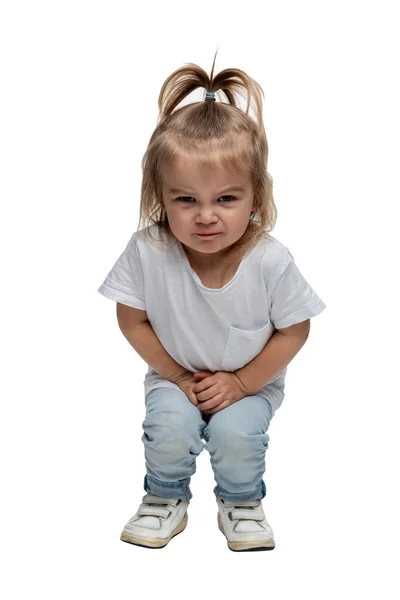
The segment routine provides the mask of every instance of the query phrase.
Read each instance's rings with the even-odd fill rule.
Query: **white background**
[[[2,403],[1,412],[1,589],[3,598],[109,599],[143,597],[183,598],[216,595],[223,598],[389,598],[398,598],[399,506],[398,272],[399,136],[398,29],[394,2],[317,1],[140,3],[116,1],[21,2],[14,0],[0,4],[1,284]],[[147,367],[118,330],[114,304],[96,292],[138,225],[142,158],[157,121],[157,98],[164,80],[184,63],[195,62],[209,73],[217,47],[216,72],[229,67],[241,68],[258,81],[265,92],[264,115],[279,222],[272,234],[289,247],[301,271],[328,308],[312,321],[309,340],[288,368],[285,400],[271,423],[266,461],[264,510],[275,535],[276,547],[272,552],[232,553],[218,528],[213,474],[206,450],[197,458],[187,529],[162,550],[148,550],[119,541],[120,531],[141,503],[145,470],[141,426],[145,415],[143,381]]]

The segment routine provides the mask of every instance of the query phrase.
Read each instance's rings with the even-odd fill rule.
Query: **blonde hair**
[[[149,225],[156,225],[161,236],[165,234],[164,244],[171,240],[174,246],[178,241],[170,229],[162,198],[162,182],[161,168],[180,155],[191,155],[202,165],[217,164],[237,169],[246,169],[250,171],[255,201],[257,209],[244,234],[230,248],[234,260],[247,254],[265,234],[274,228],[278,216],[272,193],[273,181],[267,170],[268,145],[262,117],[262,97],[264,93],[259,84],[240,69],[226,69],[214,76],[216,52],[210,76],[198,65],[191,63],[174,71],[163,83],[158,100],[159,112],[158,123],[151,137],[142,161],[143,176],[142,180],[139,225],[138,230]],[[183,99],[198,87],[214,93],[219,100],[224,93],[229,103],[210,100],[195,102],[174,110]],[[238,107],[235,94],[247,98],[246,113]],[[248,116],[252,99],[255,106],[256,119]]]

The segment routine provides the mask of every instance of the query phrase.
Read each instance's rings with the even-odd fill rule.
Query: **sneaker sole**
[[[186,528],[188,520],[187,512],[185,516],[168,538],[161,539],[157,539],[140,536],[128,533],[124,530],[119,538],[123,541],[132,544],[146,547],[151,548],[162,548],[166,546],[172,538],[182,532]]]
[[[264,540],[234,541],[230,541],[227,537],[224,531],[221,519],[218,513],[218,525],[221,532],[223,533],[227,540],[228,546],[232,551],[261,551],[272,550],[275,548],[275,544],[274,540],[270,539],[263,541]]]

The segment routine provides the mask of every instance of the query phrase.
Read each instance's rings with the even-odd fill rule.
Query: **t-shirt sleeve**
[[[144,296],[143,274],[139,251],[137,245],[137,241],[133,235],[126,247],[97,291],[105,297],[125,305],[142,310],[146,310]]]
[[[325,304],[308,283],[295,264],[293,257],[289,250],[287,249],[286,263],[282,271],[280,270],[275,280],[271,294],[271,308],[270,319],[276,329],[285,328],[313,317],[319,314],[326,308]]]

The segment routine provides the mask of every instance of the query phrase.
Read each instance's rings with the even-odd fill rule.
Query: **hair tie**
[[[216,101],[215,92],[206,92],[206,96],[204,100],[207,101],[207,100],[211,100]]]

